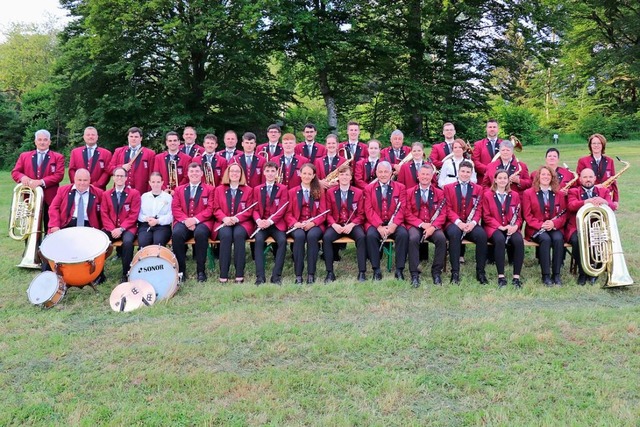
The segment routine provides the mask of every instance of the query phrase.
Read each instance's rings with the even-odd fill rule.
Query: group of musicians
[[[255,133],[242,134],[240,151],[236,132],[226,131],[220,152],[216,135],[207,134],[198,146],[195,128],[186,127],[181,138],[175,131],[166,133],[166,151],[158,154],[142,145],[143,132],[134,126],[127,131],[128,143],[113,152],[98,146],[98,131],[92,127],[85,128],[83,145],[71,151],[68,171],[71,184],[59,187],[65,173],[65,157],[49,149],[51,136],[45,129],[35,132],[35,150],[21,154],[11,175],[17,183],[44,190],[44,226],[50,234],[65,227],[86,226],[102,229],[114,241],[121,241],[122,281],[126,281],[136,238],[140,248],[151,244],[166,245],[171,239],[182,282],[187,278],[186,260],[187,240],[195,239],[196,281],[207,281],[205,263],[209,239],[219,240],[220,282],[229,282],[232,259],[236,283],[244,283],[246,239],[255,239],[256,286],[266,282],[264,251],[267,238],[275,240],[275,260],[269,282],[281,284],[288,236],[292,238],[295,282],[301,284],[306,263],[306,283],[314,283],[321,240],[328,283],[335,280],[334,260],[338,258],[336,240],[347,236],[355,241],[359,281],[365,281],[368,259],[376,282],[382,279],[380,264],[382,245],[392,238],[396,255],[395,278],[405,280],[405,265],[408,256],[411,286],[420,286],[421,246],[430,242],[436,247],[430,272],[434,283],[441,284],[448,244],[452,283],[459,284],[465,239],[475,243],[476,278],[481,285],[489,283],[484,269],[488,259],[496,265],[498,287],[506,286],[505,253],[513,265],[512,285],[520,289],[525,238],[539,244],[538,256],[544,286],[561,286],[560,271],[564,256],[564,242],[571,242],[579,270],[578,284],[596,281],[581,269],[575,215],[585,202],[618,208],[618,187],[603,188],[600,184],[615,174],[613,159],[605,155],[606,139],[597,133],[588,139],[589,155],[578,160],[577,181],[571,171],[559,166],[559,150],[547,149],[545,164],[530,174],[527,165],[516,158],[512,141],[498,139],[498,122],[487,121],[487,137],[474,143],[472,149],[455,136],[455,126],[447,122],[443,127],[444,141],[434,145],[428,157],[420,142],[405,147],[402,131],[392,132],[389,147],[383,149],[375,138],[365,144],[359,141],[359,123],[348,123],[348,141],[341,142],[331,133],[322,145],[316,141],[317,129],[312,123],[304,126],[304,142],[297,143],[294,134],[283,134],[276,124],[267,129],[268,142],[257,146]],[[106,190],[112,176],[113,187]]]

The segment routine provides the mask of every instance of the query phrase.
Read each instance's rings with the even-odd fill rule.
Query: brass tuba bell
[[[44,194],[41,187],[37,187],[35,190],[26,185],[19,184],[14,187],[9,224],[9,235],[12,239],[20,241],[26,240],[25,248],[22,259],[18,267],[39,269],[41,266],[37,252],[40,237],[43,209]]]

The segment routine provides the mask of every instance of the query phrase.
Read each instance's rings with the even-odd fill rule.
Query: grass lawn
[[[331,285],[294,286],[291,260],[288,254],[284,286],[253,286],[253,265],[249,265],[248,283],[219,285],[215,270],[204,285],[190,280],[171,301],[129,313],[113,313],[108,298],[120,275],[120,264],[107,262],[108,282],[97,291],[70,289],[61,303],[46,311],[30,305],[25,292],[37,272],[13,267],[19,262],[23,244],[5,237],[0,244],[0,425],[375,425],[634,426],[640,424],[640,290],[636,287],[607,291],[595,286],[579,287],[568,271],[563,272],[564,288],[544,288],[531,248],[526,253],[523,290],[495,288],[495,267],[486,267],[492,285],[482,287],[474,281],[473,248],[469,248],[461,286],[434,287],[423,276],[423,286],[416,290],[385,272],[384,282],[355,284],[355,250],[349,247],[335,271],[339,280]],[[622,203],[617,218],[631,276],[640,281],[640,150],[636,141],[609,144],[606,154],[630,161],[633,165],[620,180]],[[8,172],[0,172],[0,225],[6,234],[12,182]],[[533,169],[541,163],[546,147],[528,147],[517,156]],[[585,146],[560,145],[562,159],[573,169]],[[325,269],[319,260],[318,275],[321,284]]]

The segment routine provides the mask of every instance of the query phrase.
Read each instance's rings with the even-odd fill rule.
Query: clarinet
[[[465,222],[466,223],[470,222],[473,218],[477,209],[479,202],[481,198],[481,195],[478,195],[467,218]],[[463,240],[467,233],[463,232],[461,237],[461,241]]]
[[[515,209],[513,215],[509,224],[511,226],[515,225],[515,224],[517,221],[518,216],[520,208],[520,204],[518,204]],[[505,245],[508,244],[509,241],[512,235],[507,235],[505,241]]]
[[[391,224],[393,221],[401,206],[401,202],[398,202],[398,203],[394,212],[390,218],[390,219],[387,224]],[[386,239],[389,236],[383,236],[381,239],[381,243],[379,249],[379,251],[381,251]]]
[[[441,212],[443,208],[446,203],[446,199],[444,197],[443,199],[438,206],[430,220],[431,225],[434,221],[435,221]],[[422,239],[421,237],[420,243],[422,243],[426,240],[426,236],[424,232],[423,231]]]
[[[540,228],[539,230],[532,235],[532,239],[534,239],[541,235],[542,234],[543,234],[547,231],[543,228]],[[565,213],[566,213],[566,209],[564,209],[561,211],[550,220],[552,221],[556,219],[557,219]]]

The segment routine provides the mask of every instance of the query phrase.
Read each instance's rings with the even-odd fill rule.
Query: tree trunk
[[[333,95],[332,91],[329,86],[327,72],[324,70],[320,70],[318,74],[318,80],[320,91],[323,97],[325,104],[327,112],[327,118],[328,122],[329,132],[333,133],[337,132],[338,127],[337,110],[335,99]]]

